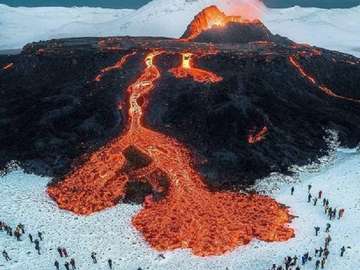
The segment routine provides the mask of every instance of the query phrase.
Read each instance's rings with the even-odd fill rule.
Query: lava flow
[[[14,63],[10,63],[6,65],[1,69],[5,70],[8,70],[12,68],[14,65]]]
[[[182,56],[182,62],[180,66],[172,69],[169,71],[177,78],[183,78],[192,77],[194,81],[196,81],[202,83],[214,83],[219,82],[223,80],[223,78],[211,72],[198,68],[196,68],[192,67],[193,63],[192,62],[192,56],[194,56],[190,53],[183,53]]]
[[[147,197],[143,208],[132,219],[132,223],[150,245],[158,251],[163,251],[181,248],[190,248],[194,254],[199,256],[220,255],[237,247],[248,243],[254,238],[266,241],[285,241],[294,236],[294,231],[286,225],[293,219],[287,208],[269,197],[256,194],[249,195],[232,192],[214,192],[209,190],[203,181],[202,177],[193,167],[192,155],[185,146],[172,138],[152,130],[144,125],[143,117],[147,104],[149,95],[161,75],[159,70],[154,63],[155,57],[162,53],[161,51],[151,53],[145,57],[145,68],[142,74],[127,90],[127,129],[123,134],[89,156],[88,160],[68,175],[62,181],[48,187],[48,194],[58,203],[59,207],[81,215],[87,215],[114,206],[122,200],[126,194],[126,186],[130,181],[148,181],[155,189],[159,189],[158,183],[165,178],[168,184],[166,196],[159,200]],[[186,59],[184,69],[190,68],[190,59]]]
[[[137,53],[133,52],[123,57],[112,66],[107,67],[101,70],[99,74],[96,76],[95,81],[99,82],[100,81],[102,80],[103,76],[107,73],[111,71],[116,70],[122,69],[123,66],[126,62],[129,57],[134,55]]]
[[[301,75],[303,77],[309,81],[312,84],[317,87],[324,93],[329,96],[335,97],[336,98],[354,102],[360,102],[360,100],[355,99],[338,95],[332,90],[326,86],[319,83],[315,78],[315,77],[306,71],[305,70],[297,60],[295,56],[289,56],[289,61],[296,69]]]
[[[254,134],[255,133],[250,134],[248,137],[248,143],[251,144],[255,144],[261,141],[265,138],[268,133],[268,128],[265,126],[258,132]]]

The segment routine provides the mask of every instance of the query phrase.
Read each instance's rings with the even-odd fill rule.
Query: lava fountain
[[[171,69],[170,72],[177,78],[185,78],[190,77],[195,81],[202,83],[214,83],[219,82],[223,80],[222,77],[219,76],[209,71],[208,71],[198,68],[193,67],[193,63],[192,59],[193,55],[192,53],[182,53],[182,62],[180,66],[176,68]]]
[[[265,241],[285,241],[294,236],[294,231],[286,225],[293,219],[287,208],[269,197],[256,194],[247,195],[234,192],[213,192],[208,189],[199,173],[194,169],[192,156],[187,147],[173,138],[152,130],[144,124],[143,115],[146,111],[149,96],[161,74],[154,61],[164,52],[156,51],[148,54],[145,59],[145,67],[141,75],[127,90],[127,127],[125,132],[97,151],[91,154],[85,162],[69,174],[60,182],[48,187],[48,195],[55,200],[60,208],[68,210],[80,215],[88,215],[116,205],[124,198],[127,184],[132,181],[145,181],[151,184],[155,189],[159,189],[159,184],[165,176],[168,183],[166,196],[159,200],[147,197],[144,206],[132,219],[133,226],[140,232],[151,247],[159,251],[173,250],[179,248],[190,248],[194,254],[199,256],[220,255],[241,245],[245,245],[255,238]],[[210,79],[203,79],[204,73],[192,68],[191,54],[183,54],[183,65],[172,72],[182,77],[188,75],[201,82],[212,83],[219,81],[220,77],[211,73]],[[129,158],[129,152],[134,153],[135,157]],[[127,58],[119,60],[123,64]]]

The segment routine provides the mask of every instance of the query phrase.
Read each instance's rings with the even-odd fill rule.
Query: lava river
[[[173,250],[179,248],[190,248],[194,254],[199,256],[220,255],[237,247],[248,243],[255,238],[265,241],[285,241],[294,236],[294,232],[288,225],[292,218],[287,208],[269,197],[256,194],[250,195],[232,192],[211,192],[204,183],[202,177],[193,167],[192,156],[187,147],[170,137],[152,130],[144,124],[143,115],[146,111],[148,97],[161,75],[154,61],[164,52],[158,51],[147,54],[145,60],[145,69],[139,77],[127,90],[126,106],[127,110],[127,128],[125,132],[88,157],[87,161],[74,170],[61,181],[48,188],[48,194],[58,203],[59,207],[81,215],[88,215],[116,205],[125,197],[127,183],[135,180],[149,183],[156,190],[161,191],[161,180],[165,177],[168,184],[166,194],[161,200],[148,196],[143,208],[132,219],[133,225],[153,248],[159,251]],[[201,74],[201,82],[213,83],[221,80],[219,76],[197,68],[195,74]],[[176,74],[191,75],[190,66],[187,66],[189,55],[183,55],[183,68],[172,71]],[[127,60],[123,58],[116,67],[121,65]],[[133,157],[129,159],[129,153],[136,153]],[[204,76],[211,76],[204,80]]]

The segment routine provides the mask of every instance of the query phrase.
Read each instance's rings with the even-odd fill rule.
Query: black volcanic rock
[[[356,147],[360,140],[360,103],[327,95],[318,86],[325,85],[338,95],[356,99],[360,99],[360,60],[350,55],[299,45],[274,38],[269,42],[234,43],[216,44],[217,53],[193,60],[196,66],[209,70],[224,78],[217,84],[201,84],[189,78],[177,79],[168,70],[180,64],[183,50],[197,55],[209,49],[208,44],[160,38],[149,38],[113,37],[55,40],[27,45],[21,54],[13,56],[0,56],[0,68],[14,62],[11,69],[0,69],[0,167],[12,160],[17,160],[28,171],[46,175],[63,176],[87,154],[93,152],[124,130],[123,112],[118,110],[118,102],[123,99],[126,89],[139,75],[144,66],[144,55],[154,48],[160,48],[170,53],[156,58],[156,64],[160,69],[162,75],[149,99],[149,106],[145,116],[145,124],[151,128],[169,135],[187,145],[194,155],[194,164],[204,176],[204,180],[212,187],[244,187],[252,184],[256,178],[267,176],[271,172],[286,172],[291,165],[305,165],[327,153],[328,147],[325,138],[329,129],[338,132],[343,147]],[[132,51],[137,52],[122,69],[107,73],[100,82],[93,81],[100,70],[115,63],[122,56]],[[225,35],[240,31],[237,25],[230,23],[224,32],[218,33],[213,29],[197,36],[206,40],[210,37],[220,42],[221,33]],[[264,139],[254,144],[248,142],[248,135],[259,131],[266,126],[269,131]],[[295,57],[301,66],[317,80],[312,84],[289,60],[290,56]],[[147,164],[146,159],[130,150],[136,163]],[[150,186],[142,186],[144,193],[140,199],[150,193]],[[258,35],[249,28],[248,36]],[[130,194],[135,187],[129,187]]]

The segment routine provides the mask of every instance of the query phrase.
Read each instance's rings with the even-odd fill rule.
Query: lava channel
[[[60,208],[82,215],[88,215],[116,205],[126,196],[126,185],[140,178],[146,180],[158,190],[161,177],[166,177],[168,185],[165,196],[159,200],[147,196],[143,207],[132,219],[132,224],[143,236],[150,246],[159,251],[164,251],[182,248],[190,248],[195,255],[201,256],[220,255],[241,245],[245,245],[255,238],[265,241],[285,241],[294,236],[294,232],[288,225],[292,219],[288,209],[269,197],[256,194],[249,195],[232,192],[214,192],[209,190],[203,181],[202,177],[193,167],[193,158],[187,147],[172,138],[144,126],[143,117],[147,104],[147,99],[161,75],[159,70],[154,63],[154,59],[163,52],[151,52],[145,59],[145,68],[142,74],[127,90],[128,98],[127,129],[123,134],[89,156],[85,162],[70,173],[60,182],[48,187],[48,195],[55,200]],[[135,152],[139,158],[128,156]]]
[[[14,63],[10,63],[6,65],[1,69],[5,70],[8,70],[12,68],[14,65]]]
[[[251,144],[255,144],[265,139],[265,138],[269,131],[267,127],[265,125],[260,131],[256,133],[252,132],[251,133],[248,137],[248,143]]]
[[[107,67],[102,69],[98,75],[96,76],[94,80],[98,82],[102,80],[102,79],[105,74],[114,70],[118,70],[122,69],[123,66],[126,62],[128,58],[136,54],[136,52],[133,52],[128,54],[123,57],[112,66]]]
[[[223,78],[219,76],[214,73],[198,68],[193,67],[193,62],[192,60],[193,54],[189,53],[182,53],[182,62],[180,66],[175,68],[173,68],[169,71],[177,78],[185,78],[190,77],[195,81],[202,83],[215,83],[219,82],[223,80]]]
[[[295,56],[293,55],[294,56],[289,56],[289,61],[295,68],[300,74],[303,77],[312,84],[317,87],[324,93],[329,96],[344,100],[360,103],[360,100],[342,96],[337,94],[331,89],[324,85],[319,83],[315,78],[315,77],[306,71],[297,60]]]

